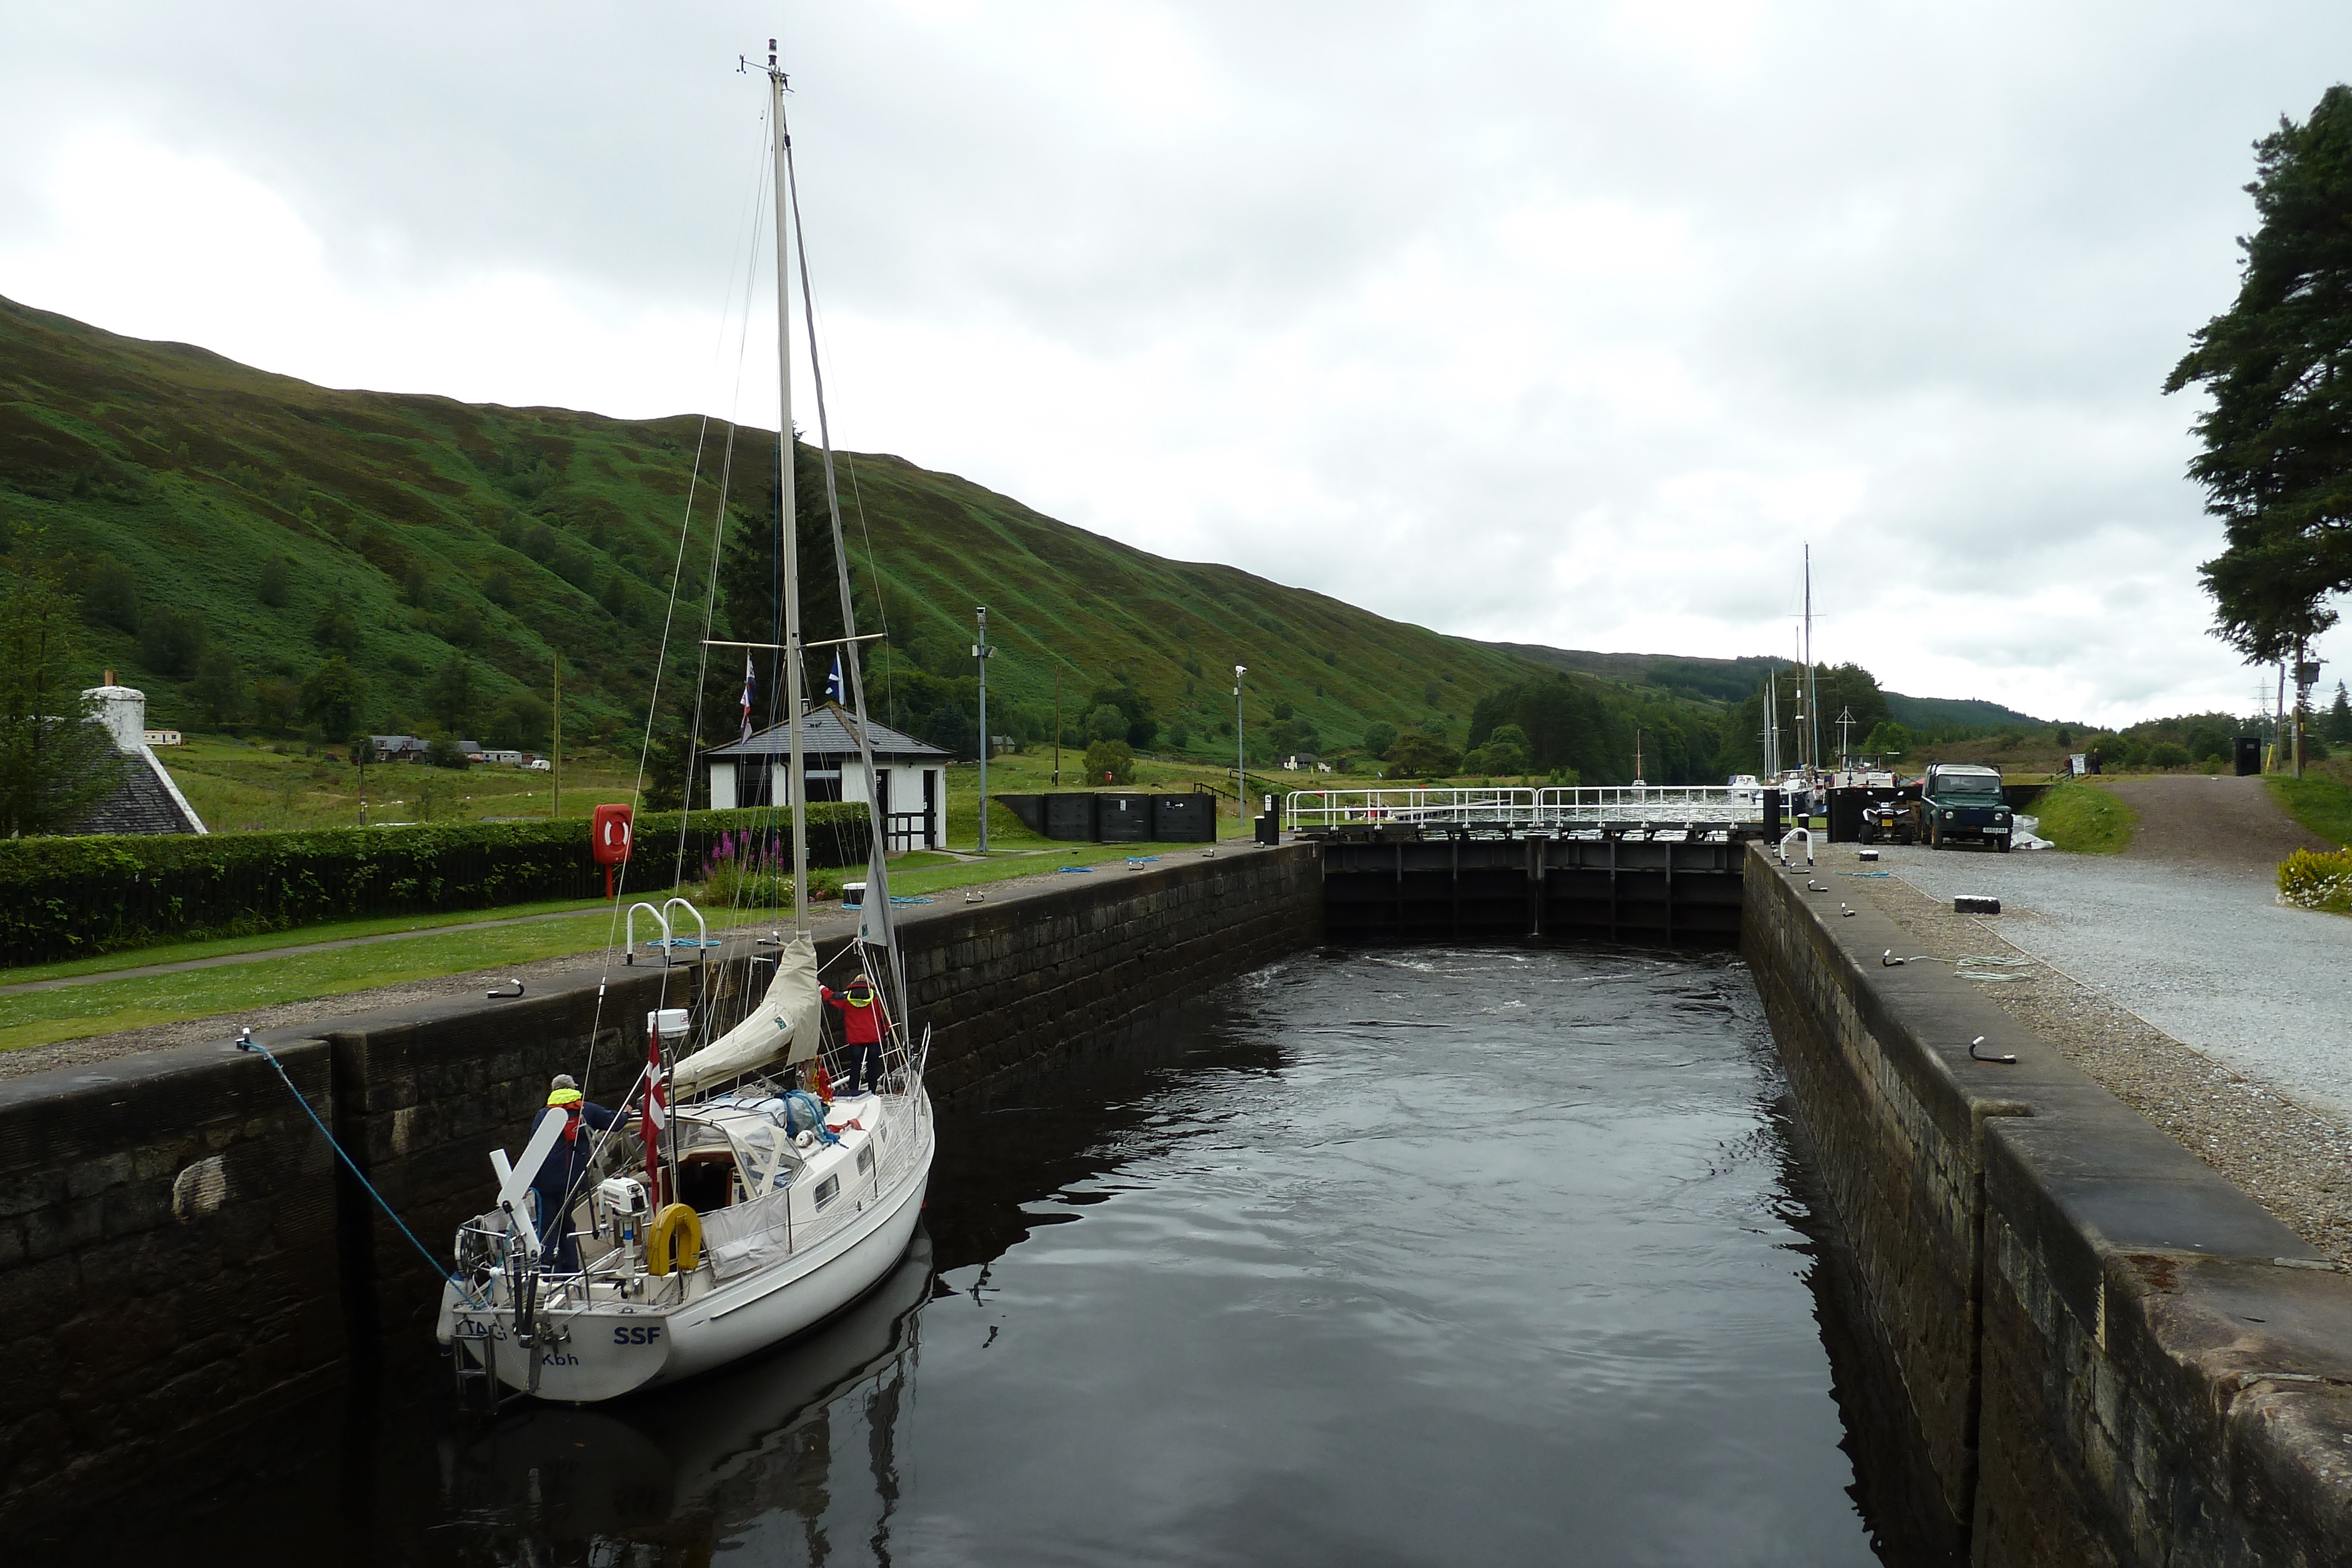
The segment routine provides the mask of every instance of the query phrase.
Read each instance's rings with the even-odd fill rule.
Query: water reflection
[[[859,1560],[885,1561],[898,1492],[897,1430],[918,1357],[919,1309],[933,1289],[932,1242],[919,1233],[902,1264],[879,1287],[816,1336],[691,1384],[600,1407],[532,1407],[479,1430],[447,1432],[439,1442],[441,1507],[449,1533],[468,1542],[468,1559],[488,1563],[614,1562],[691,1564],[705,1563],[740,1531],[783,1519],[795,1522],[806,1562],[829,1562],[841,1508],[870,1497]],[[861,1453],[853,1428],[864,1427]]]

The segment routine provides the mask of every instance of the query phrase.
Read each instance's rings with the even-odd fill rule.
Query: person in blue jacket
[[[535,1135],[548,1116],[563,1117],[565,1124],[562,1134],[532,1177],[531,1187],[538,1199],[536,1222],[543,1250],[552,1247],[558,1272],[577,1272],[581,1266],[577,1241],[570,1218],[590,1170],[594,1139],[582,1136],[583,1127],[598,1134],[612,1127],[622,1113],[584,1100],[574,1079],[567,1073],[553,1077],[545,1106],[535,1115],[530,1131]]]

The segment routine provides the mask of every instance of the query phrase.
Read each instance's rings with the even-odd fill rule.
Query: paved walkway
[[[2352,1122],[2352,918],[2288,908],[2275,902],[2274,866],[2288,850],[2315,841],[2274,805],[2259,779],[2184,777],[2126,781],[2117,791],[2144,814],[2131,852],[2112,857],[2052,852],[1988,852],[1888,846],[1882,862],[1916,889],[1947,905],[1958,894],[1990,894],[2002,899],[2003,914],[1990,925],[2021,949],[2054,965],[2180,1041],[2315,1110]]]

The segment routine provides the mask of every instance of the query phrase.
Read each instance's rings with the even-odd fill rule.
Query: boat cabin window
[[[874,1165],[873,1148],[869,1145],[859,1148],[856,1157],[856,1166],[861,1174],[870,1173]]]
[[[814,1196],[816,1207],[821,1210],[826,1207],[838,1197],[840,1184],[838,1175],[826,1178],[816,1186]]]
[[[730,1153],[712,1155],[692,1155],[681,1161],[677,1169],[678,1198],[700,1215],[728,1207],[733,1201],[735,1166]]]
[[[728,1207],[735,1200],[736,1152],[723,1130],[698,1122],[681,1120],[677,1132],[677,1200],[686,1203],[699,1215]]]

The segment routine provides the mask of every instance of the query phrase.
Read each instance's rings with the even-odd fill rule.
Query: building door
[[[925,848],[940,848],[942,839],[937,811],[937,784],[940,775],[938,769],[926,768],[921,770],[924,783],[923,799]]]

